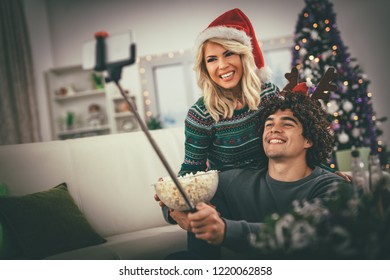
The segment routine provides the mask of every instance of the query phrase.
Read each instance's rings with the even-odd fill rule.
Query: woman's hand
[[[156,193],[154,196],[155,201],[159,202],[160,207],[164,207],[165,205],[160,199]]]
[[[171,208],[169,213],[171,218],[176,221],[177,224],[183,229],[187,231],[191,231],[191,228],[190,223],[188,219],[188,212],[184,212],[175,210]]]

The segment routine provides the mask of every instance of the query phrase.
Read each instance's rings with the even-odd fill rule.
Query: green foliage
[[[150,117],[147,121],[146,123],[149,130],[154,130],[163,128],[162,127],[162,125],[158,118],[152,117]]]
[[[385,178],[376,186],[371,194],[357,197],[352,194],[351,190],[346,184],[342,183],[335,186],[329,198],[322,201],[306,202],[301,203],[295,202],[293,211],[280,217],[274,214],[268,219],[258,236],[252,237],[253,246],[258,249],[260,258],[275,259],[390,259],[390,187]]]

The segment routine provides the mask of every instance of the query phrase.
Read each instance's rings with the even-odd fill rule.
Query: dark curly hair
[[[317,165],[324,164],[328,161],[333,150],[334,138],[329,129],[329,122],[327,118],[327,113],[322,108],[318,100],[312,99],[300,93],[293,93],[289,91],[286,91],[281,93],[284,96],[274,96],[262,101],[263,107],[263,111],[260,115],[260,126],[259,131],[261,140],[264,130],[265,122],[268,117],[280,109],[283,111],[287,109],[290,109],[295,117],[299,120],[303,128],[302,136],[313,143],[312,147],[308,149],[306,159],[308,166],[312,168]]]

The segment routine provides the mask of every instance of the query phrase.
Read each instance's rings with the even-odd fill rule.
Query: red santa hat
[[[257,73],[260,78],[260,80],[264,82],[269,80],[271,75],[271,71],[269,67],[265,66],[264,58],[259,45],[252,25],[248,17],[239,9],[235,8],[224,13],[218,17],[204,30],[199,34],[196,40],[195,47],[196,51],[206,40],[213,38],[221,38],[238,41],[250,48],[253,54],[257,69]]]

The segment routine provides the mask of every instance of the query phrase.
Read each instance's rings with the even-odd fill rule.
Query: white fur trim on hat
[[[214,38],[222,38],[230,40],[235,40],[240,42],[249,47],[252,52],[251,38],[243,31],[232,27],[222,26],[213,26],[215,27],[210,27],[201,32],[198,36],[195,43],[195,49],[198,50],[201,45],[206,41],[209,39]]]

